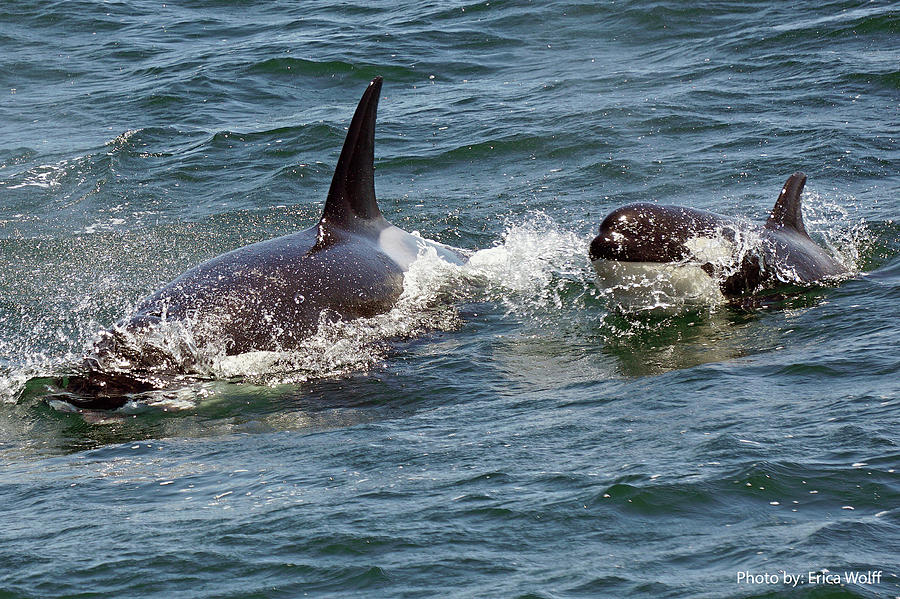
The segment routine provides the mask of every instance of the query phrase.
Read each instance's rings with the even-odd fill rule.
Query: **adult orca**
[[[390,311],[403,291],[404,274],[421,253],[433,249],[442,260],[461,265],[466,259],[460,250],[410,234],[390,224],[379,211],[374,188],[374,131],[382,78],[375,77],[364,92],[350,124],[319,222],[306,230],[241,247],[218,256],[191,269],[139,303],[134,314],[102,334],[94,346],[94,355],[85,359],[86,373],[68,378],[67,390],[99,397],[73,401],[80,406],[117,407],[123,403],[118,395],[155,388],[161,372],[165,375],[185,368],[163,353],[134,342],[174,323],[197,346],[215,343],[224,346],[226,355],[234,355],[256,350],[290,350],[316,331],[321,319],[350,320]],[[112,362],[120,365],[112,373],[104,364]]]
[[[788,178],[766,223],[761,228],[710,212],[677,206],[637,203],[617,208],[602,221],[598,234],[590,244],[589,257],[603,287],[630,290],[632,295],[651,293],[703,302],[735,301],[785,285],[806,285],[835,279],[847,273],[847,269],[810,238],[803,223],[801,208],[801,195],[807,176],[799,171]]]

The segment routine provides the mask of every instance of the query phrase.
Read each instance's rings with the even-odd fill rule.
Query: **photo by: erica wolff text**
[[[792,587],[808,584],[817,585],[842,585],[846,584],[875,585],[881,582],[883,571],[879,570],[875,571],[871,570],[865,572],[857,571],[845,571],[840,573],[832,572],[826,569],[822,569],[815,571],[809,571],[805,573],[790,573],[784,570],[779,570],[775,572],[754,573],[747,571],[737,571],[736,576],[737,584],[756,585],[786,585]]]

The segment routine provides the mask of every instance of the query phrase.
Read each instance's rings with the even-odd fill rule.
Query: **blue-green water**
[[[900,595],[900,396],[897,309],[900,290],[900,7],[888,2],[479,2],[386,2],[373,7],[321,2],[11,0],[0,5],[0,597],[891,597]],[[382,210],[398,226],[479,253],[463,271],[420,271],[418,300],[367,326],[329,331],[300,353],[273,361],[218,364],[210,378],[112,413],[74,411],[44,398],[40,381],[73,367],[96,332],[125,316],[137,301],[184,270],[230,248],[307,227],[317,219],[350,116],[369,79],[386,77],[377,130],[376,185]],[[807,226],[859,275],[837,287],[812,290],[775,308],[748,312],[720,308],[649,317],[613,314],[593,283],[586,247],[606,211],[631,200],[679,203],[755,220],[764,219],[786,177],[798,169],[810,175],[804,198]],[[883,572],[872,584],[847,582],[843,572]],[[780,577],[776,583],[739,581],[741,572]],[[807,578],[827,568],[842,584]],[[781,571],[804,577],[796,587],[783,584]]]

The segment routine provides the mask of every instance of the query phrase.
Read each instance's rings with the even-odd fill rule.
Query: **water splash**
[[[463,321],[458,305],[482,302],[500,308],[506,317],[546,330],[569,330],[569,334],[588,335],[594,344],[614,346],[617,339],[643,338],[667,324],[656,319],[631,318],[618,309],[617,290],[598,286],[586,252],[590,238],[556,222],[543,212],[534,212],[507,222],[500,241],[491,248],[472,252],[466,265],[447,264],[430,247],[412,264],[404,279],[404,290],[393,310],[373,317],[344,322],[323,313],[315,333],[292,349],[253,352],[237,356],[227,356],[225,340],[199,345],[185,323],[170,322],[139,341],[135,351],[152,351],[168,356],[169,362],[202,380],[240,380],[259,385],[295,384],[370,370],[385,362],[395,341],[459,327]],[[56,375],[77,365],[99,327],[97,313],[116,283],[107,281],[101,290],[84,295],[70,311],[69,318],[30,319],[31,326],[6,327],[15,334],[0,340],[0,402],[15,401],[30,378]],[[849,221],[847,210],[816,197],[809,202],[808,221],[810,230],[828,241],[827,246],[854,266],[867,239],[865,223]],[[674,314],[686,311],[716,313],[721,304],[698,297],[687,303],[672,297],[658,281],[648,277],[642,284],[651,294],[643,297],[644,307],[663,308]],[[732,251],[745,251],[755,240],[731,232],[727,236],[736,248],[723,253],[709,240],[696,246],[696,253],[727,269]],[[128,364],[111,364],[112,368],[128,369]]]
[[[486,299],[502,303],[508,311],[520,313],[562,308],[568,284],[572,282],[581,285],[588,283],[586,249],[591,239],[564,229],[542,211],[527,215],[522,222],[508,223],[501,241],[494,247],[476,252],[463,268],[467,277],[482,284]]]
[[[871,251],[877,242],[864,218],[855,215],[859,212],[858,200],[852,196],[835,200],[819,192],[807,190],[804,194],[803,215],[806,227],[811,236],[820,242],[837,261],[853,275],[859,274],[863,267],[865,255]]]

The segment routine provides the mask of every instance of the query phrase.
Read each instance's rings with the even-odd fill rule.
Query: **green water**
[[[14,0],[0,11],[0,597],[47,597],[882,597],[900,595],[897,302],[900,297],[898,11],[892,3],[584,2],[389,3],[366,7],[339,4],[200,0],[178,3]],[[233,364],[116,412],[78,411],[47,399],[46,384],[76,364],[94,336],[182,271],[231,248],[309,227],[318,217],[350,116],[366,83],[377,74],[386,77],[376,136],[376,186],[381,209],[394,225],[478,253],[463,271],[423,270],[421,301],[369,328],[337,328],[289,360]],[[810,175],[803,199],[807,228],[857,275],[838,286],[810,289],[764,309],[708,308],[651,317],[611,312],[587,262],[587,246],[606,212],[631,200],[683,204],[761,223],[788,175],[798,169]],[[738,582],[740,573],[805,576],[799,585]],[[877,584],[849,583],[843,573],[883,572]],[[808,579],[826,568],[840,584]]]

